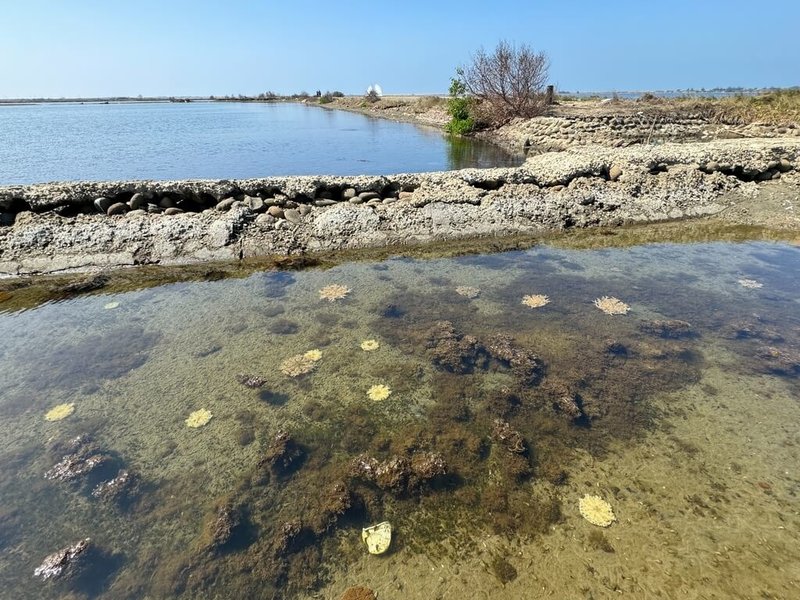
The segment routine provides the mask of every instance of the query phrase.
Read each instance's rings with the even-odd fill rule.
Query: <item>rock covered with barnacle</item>
[[[96,485],[91,494],[95,498],[109,502],[118,501],[133,494],[138,482],[138,478],[129,471],[122,469],[114,478],[100,483]]]
[[[67,452],[61,456],[61,460],[43,474],[46,480],[73,481],[83,477],[108,462],[111,458],[106,454],[86,435],[80,435],[57,447],[57,451]]]
[[[39,577],[43,580],[49,580],[66,579],[74,576],[83,566],[84,559],[91,545],[91,538],[85,538],[71,545],[60,549],[47,556],[39,566],[34,570],[34,576]]]
[[[282,430],[277,432],[270,442],[262,459],[259,463],[260,466],[266,466],[276,475],[287,475],[295,471],[300,465],[305,457],[305,451],[294,439],[287,431]]]
[[[492,439],[505,447],[509,452],[517,454],[522,454],[526,452],[527,446],[524,438],[520,432],[516,430],[507,422],[497,418],[493,423],[492,430]]]
[[[244,373],[240,373],[236,375],[236,379],[238,382],[246,387],[253,389],[257,389],[263,387],[267,383],[267,379],[258,375]]]
[[[427,333],[427,344],[433,363],[438,367],[444,370],[456,373],[471,373],[484,350],[475,336],[457,334],[451,321],[437,321]]]
[[[445,460],[439,453],[424,451],[415,451],[409,457],[398,455],[391,456],[384,461],[380,461],[366,454],[359,455],[352,461],[350,471],[351,476],[358,480],[371,483],[380,489],[395,495],[401,495],[416,491],[425,484],[437,478],[447,474],[447,465]]]
[[[510,336],[498,334],[490,337],[486,346],[486,350],[491,357],[509,366],[513,373],[517,377],[525,384],[536,384],[543,374],[544,364],[540,358],[533,352],[515,345],[514,341]]]

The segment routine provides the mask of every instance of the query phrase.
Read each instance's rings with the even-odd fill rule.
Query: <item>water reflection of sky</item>
[[[478,141],[451,140],[436,129],[295,103],[222,103],[196,102],[187,104],[163,103],[129,104],[49,104],[0,107],[0,128],[6,142],[0,145],[0,185],[63,180],[172,179],[203,178],[244,178],[286,175],[368,175],[445,170],[478,166],[505,166],[518,162],[497,148]]]

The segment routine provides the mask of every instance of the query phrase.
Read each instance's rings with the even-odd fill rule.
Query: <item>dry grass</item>
[[[666,108],[672,108],[694,112],[698,112],[713,122],[736,124],[743,124],[761,122],[776,125],[800,124],[800,89],[786,89],[767,93],[755,96],[737,96],[722,98],[680,98],[672,100],[657,100],[654,102]]]

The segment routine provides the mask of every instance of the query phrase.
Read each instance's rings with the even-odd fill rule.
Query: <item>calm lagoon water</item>
[[[33,105],[0,106],[0,184],[79,180],[177,179],[198,178],[230,179],[288,175],[370,175],[447,170],[471,167],[511,166],[521,162],[494,146],[471,140],[450,139],[434,129],[295,103],[227,103],[195,102],[187,104],[175,103],[90,104],[57,103]]]
[[[351,585],[368,585],[384,599],[580,597],[795,598],[800,580],[800,402],[800,248],[779,242],[638,245],[627,249],[572,250],[543,245],[526,251],[426,260],[399,258],[294,272],[249,271],[227,278],[210,269],[203,277],[144,288],[111,282],[105,289],[81,295],[51,289],[47,302],[31,304],[40,287],[7,288],[0,296],[0,358],[0,588],[8,598],[337,598]],[[91,537],[71,580],[42,582],[33,572],[48,554]],[[617,519],[606,529],[583,520],[577,503],[586,494],[608,501]],[[360,529],[383,521],[393,524],[393,541],[386,555],[368,555]],[[619,298],[631,308],[626,314],[606,315],[593,302],[604,296]],[[214,416],[203,427],[189,428],[186,419],[203,408]],[[74,411],[61,421],[46,421],[48,411],[66,403]],[[125,470],[131,475],[128,486],[101,487]],[[521,301],[531,295],[547,295],[549,302],[533,309]],[[376,395],[373,386],[388,386],[389,396]]]

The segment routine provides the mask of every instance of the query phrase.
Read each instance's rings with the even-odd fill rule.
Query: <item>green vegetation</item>
[[[327,104],[333,102],[333,98],[339,98],[344,97],[344,93],[338,90],[333,92],[327,91],[323,94],[320,93],[317,97],[320,104]]]
[[[475,119],[471,116],[472,100],[466,96],[466,89],[465,85],[461,79],[452,78],[449,91],[450,97],[447,103],[447,109],[451,119],[445,127],[446,131],[455,135],[463,135],[471,133],[475,128]]]

